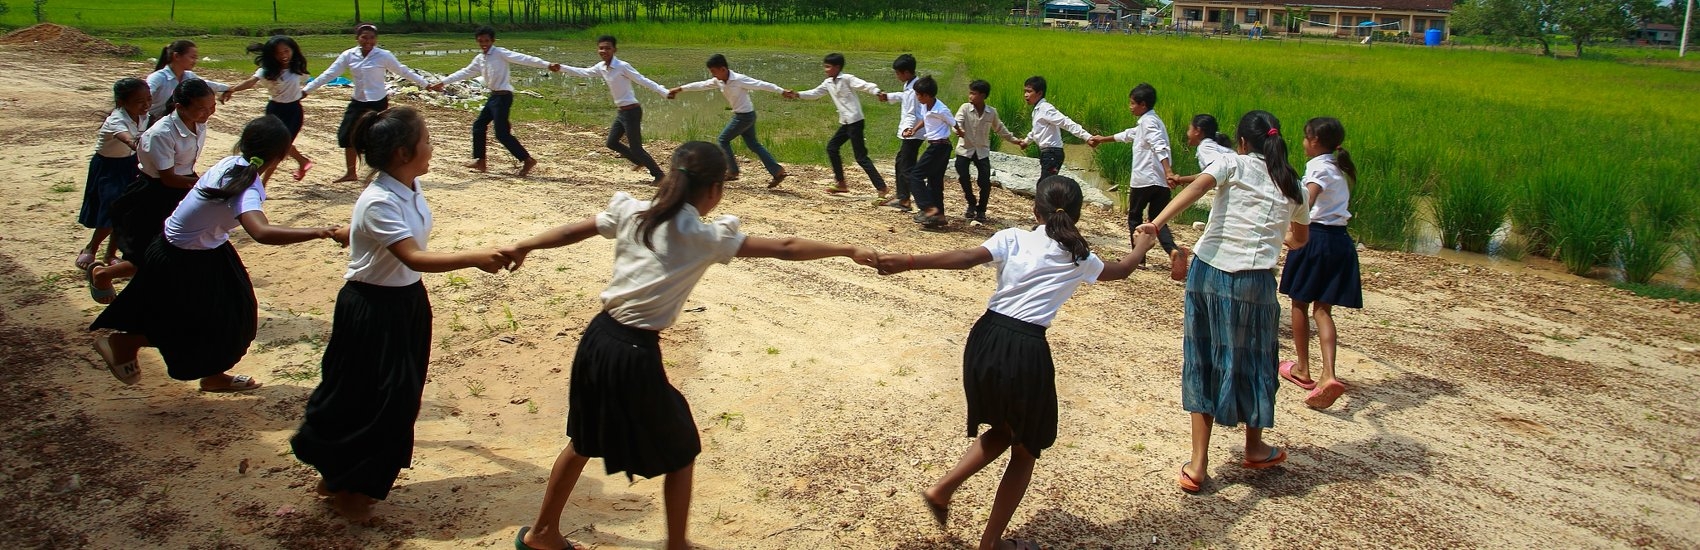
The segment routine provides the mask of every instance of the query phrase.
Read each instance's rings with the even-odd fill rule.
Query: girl
[[[989,520],[978,544],[980,550],[1037,548],[1025,540],[999,541],[1023,496],[1038,456],[1056,440],[1058,418],[1053,361],[1045,333],[1061,306],[1082,283],[1126,279],[1156,241],[1152,236],[1136,235],[1134,252],[1119,262],[1107,265],[1091,251],[1077,228],[1083,198],[1078,183],[1068,177],[1052,175],[1037,184],[1033,213],[1039,225],[1033,229],[1009,228],[996,233],[980,247],[923,255],[880,255],[879,268],[884,275],[915,269],[962,269],[993,262],[999,280],[987,310],[970,331],[963,356],[963,383],[967,399],[967,435],[975,438],[981,424],[988,425],[952,469],[921,496],[940,526],[945,527],[952,495],[969,478],[1008,450],[1013,454],[998,488]]]
[[[359,181],[356,169],[358,154],[350,143],[351,132],[356,123],[365,113],[382,111],[389,108],[389,98],[385,83],[385,73],[390,72],[403,77],[422,89],[427,87],[429,83],[402,64],[388,51],[377,47],[377,26],[364,22],[356,27],[357,46],[341,52],[332,64],[301,91],[304,96],[327,84],[346,70],[354,77],[354,91],[337,131],[338,146],[345,149],[346,172],[335,183]]]
[[[690,292],[712,264],[729,262],[733,257],[766,257],[797,261],[843,256],[871,266],[876,258],[870,249],[791,238],[745,237],[736,217],[724,216],[705,223],[702,219],[720,203],[728,164],[720,148],[705,142],[688,142],[672,153],[669,170],[651,201],[639,201],[622,192],[615,194],[606,210],[593,217],[552,229],[503,250],[517,269],[531,250],[568,246],[596,235],[615,240],[614,272],[610,285],[601,295],[605,308],[586,327],[573,360],[567,426],[570,444],[561,451],[553,467],[537,520],[519,531],[514,545],[521,550],[577,548],[563,537],[559,527],[561,513],[588,458],[603,457],[607,473],[625,472],[629,478],[665,475],[664,488],[668,549],[687,549],[686,529],[694,463],[701,445],[688,403],[665,377],[658,332],[674,324]]]
[[[102,304],[110,303],[114,296],[111,288],[99,289],[94,286],[92,269],[115,262],[117,253],[116,242],[108,243],[104,261],[96,262],[95,255],[101,245],[112,232],[111,213],[112,204],[128,185],[136,179],[138,173],[136,154],[137,142],[147,125],[147,111],[151,99],[145,81],[135,78],[124,78],[117,81],[113,88],[115,107],[99,129],[95,154],[91,157],[79,221],[83,226],[94,230],[91,239],[75,258],[75,266],[84,273],[94,300]]]
[[[331,497],[336,511],[354,522],[369,520],[371,503],[385,498],[401,469],[410,466],[414,423],[420,409],[431,340],[431,309],[420,272],[444,272],[473,267],[493,273],[508,265],[508,260],[494,249],[453,252],[427,251],[432,219],[418,179],[429,171],[433,149],[424,119],[417,111],[405,107],[364,115],[353,129],[351,143],[376,172],[356,203],[349,229],[351,259],[333,316],[332,333],[321,363],[322,378],[306,404],[304,421],[290,442],[297,458],[320,471],[319,494]]]
[[[1207,480],[1208,446],[1213,422],[1226,426],[1247,425],[1244,467],[1259,470],[1281,464],[1287,453],[1263,443],[1262,429],[1273,427],[1273,397],[1278,384],[1274,367],[1278,356],[1277,325],[1279,313],[1273,271],[1286,232],[1286,246],[1295,250],[1305,245],[1309,216],[1296,174],[1288,163],[1286,145],[1280,134],[1279,120],[1265,111],[1250,111],[1238,122],[1237,154],[1210,163],[1157,218],[1136,228],[1138,232],[1156,235],[1157,229],[1197,201],[1205,192],[1219,185],[1206,227],[1194,249],[1195,254],[1186,283],[1182,406],[1191,414],[1192,444],[1191,461],[1182,465],[1177,479],[1182,490],[1195,494]]]
[[[1356,176],[1355,164],[1342,145],[1346,133],[1340,121],[1329,116],[1310,119],[1305,126],[1303,143],[1308,160],[1303,181],[1311,206],[1309,211],[1311,243],[1289,251],[1278,289],[1292,300],[1292,322],[1297,361],[1282,361],[1279,366],[1280,377],[1310,391],[1305,401],[1309,407],[1324,409],[1330,407],[1347,388],[1335,378],[1335,365],[1337,333],[1330,309],[1336,305],[1356,309],[1362,307],[1361,283],[1356,244],[1346,230],[1351,214],[1348,209],[1350,190]],[[1322,360],[1321,378],[1311,381],[1309,348],[1310,330],[1307,314],[1315,315]]]
[[[238,392],[256,389],[262,385],[249,376],[225,374],[242,358],[257,332],[257,305],[249,275],[229,239],[230,231],[239,225],[260,244],[285,245],[321,238],[346,242],[346,231],[340,228],[294,228],[271,225],[261,208],[266,195],[264,183],[287,153],[291,138],[285,125],[274,117],[264,116],[246,124],[238,141],[238,155],[225,158],[212,167],[165,222],[163,234],[148,247],[146,267],[89,328],[119,331],[96,339],[94,346],[116,378],[126,384],[138,383],[137,353],[141,347],[157,347],[172,378],[185,381],[199,379],[202,392]]]
[[[190,70],[198,63],[198,49],[193,41],[186,40],[177,40],[167,45],[156,60],[155,71],[145,78],[151,93],[151,101],[148,113],[151,121],[157,123],[163,120],[166,113],[176,105],[171,99],[176,90],[182,82],[200,78]],[[213,90],[219,92],[229,91],[229,87],[220,83],[202,80]]]
[[[263,44],[253,44],[246,48],[248,52],[256,54],[255,63],[260,67],[251,78],[225,92],[220,100],[227,99],[232,93],[252,88],[263,81],[272,95],[265,108],[265,113],[276,117],[283,121],[292,133],[292,138],[299,135],[304,122],[304,112],[300,101],[306,96],[302,91],[302,79],[307,77],[306,58],[301,54],[298,44],[291,37],[274,36]],[[297,181],[302,180],[313,165],[292,143],[289,153],[299,166],[292,176]]]

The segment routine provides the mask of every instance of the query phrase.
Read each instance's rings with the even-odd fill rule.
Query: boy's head
[[[604,63],[610,63],[612,59],[617,51],[617,39],[612,35],[602,35],[597,38],[597,53]]]
[[[1134,115],[1139,116],[1154,109],[1157,99],[1157,93],[1154,87],[1147,83],[1141,83],[1130,90],[1129,101],[1130,99],[1129,109]]]
[[[905,53],[898,56],[894,61],[892,65],[895,75],[900,81],[907,82],[915,77],[915,72],[917,69],[916,59],[910,54]]]
[[[827,77],[834,78],[840,74],[846,62],[845,57],[839,53],[829,53],[823,60],[823,70]]]
[[[937,96],[938,88],[936,81],[930,75],[917,78],[912,88],[916,95],[919,102],[926,104],[931,105]]]
[[[976,79],[969,84],[969,102],[978,108],[983,106],[985,101],[989,95],[991,88],[989,83],[984,80]]]
[[[729,66],[726,57],[722,54],[717,53],[710,56],[706,62],[706,66],[711,74],[717,79],[724,81],[729,78]]]
[[[1045,98],[1047,93],[1047,83],[1044,77],[1040,76],[1034,76],[1027,79],[1024,83],[1023,97],[1027,104],[1034,105]]]
[[[480,50],[487,53],[489,49],[493,44],[496,38],[496,33],[493,27],[489,26],[482,26],[475,31],[475,40],[479,46]]]

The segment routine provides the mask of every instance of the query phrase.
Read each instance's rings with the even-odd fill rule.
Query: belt
[[[938,145],[949,145],[949,139],[937,139],[935,140],[927,140],[929,144]]]
[[[618,106],[618,110],[622,111],[626,111],[640,108],[641,104],[637,103],[627,104],[629,105]]]
[[[492,91],[490,95],[511,95],[514,93],[511,91],[507,91]]]

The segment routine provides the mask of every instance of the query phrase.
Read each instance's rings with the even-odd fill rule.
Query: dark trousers
[[[486,141],[486,132],[492,121],[494,122],[496,138],[516,159],[523,161],[531,159],[528,152],[512,134],[509,118],[514,98],[513,93],[492,93],[472,126],[472,155],[474,159],[485,159]]]
[[[978,212],[984,212],[989,198],[991,163],[989,158],[974,158],[966,156],[955,156],[955,167],[967,204]],[[971,164],[978,172],[977,184],[979,189],[979,197],[977,200],[974,191],[974,186],[969,178],[969,170]]]
[[[923,211],[929,208],[943,209],[943,179],[953,150],[947,139],[929,143],[910,173],[911,189],[917,207]]]
[[[1056,147],[1058,148],[1040,148],[1040,162],[1041,172],[1039,178],[1042,182],[1044,178],[1058,174],[1064,163],[1064,148]]]
[[[864,137],[865,119],[854,123],[840,125],[837,131],[827,143],[826,151],[837,182],[844,182],[845,178],[841,153],[842,146],[848,141],[851,145],[855,161],[865,171],[874,187],[883,192],[887,187],[876,167],[869,157]]]
[[[1130,231],[1146,221],[1155,219],[1169,204],[1171,200],[1171,189],[1165,186],[1131,187],[1129,196],[1128,223]],[[1172,253],[1178,248],[1166,223],[1159,228],[1158,237],[1159,243],[1167,253]]]
[[[732,139],[741,137],[746,147],[757,156],[768,172],[772,175],[777,175],[782,169],[772,156],[758,141],[756,133],[756,113],[752,111],[747,113],[735,113],[720,135],[718,141],[726,156],[728,165],[728,171],[732,174],[740,174],[740,169],[731,148]]]
[[[896,196],[898,200],[909,201],[912,195],[910,173],[916,163],[917,157],[926,141],[922,139],[903,139],[895,162],[896,184]]]
[[[652,177],[658,179],[663,177],[664,173],[653,158],[643,147],[641,124],[643,116],[642,106],[634,105],[628,108],[619,109],[609,131],[605,145],[635,165],[646,168]],[[629,146],[620,142],[622,135],[626,138]]]

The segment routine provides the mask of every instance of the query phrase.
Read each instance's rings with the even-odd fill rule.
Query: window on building
[[[1309,16],[1310,26],[1326,26],[1332,24],[1332,15],[1312,14]]]
[[[1184,9],[1184,16],[1186,21],[1200,21],[1202,18],[1202,10],[1198,9]]]
[[[1429,28],[1442,31],[1443,33],[1445,30],[1445,19],[1432,19],[1431,23]]]
[[[1389,31],[1407,31],[1410,29],[1402,29],[1403,18],[1391,17],[1383,17],[1380,22],[1382,25],[1376,30]]]
[[[1260,17],[1260,10],[1256,9],[1246,9],[1244,17],[1244,23],[1248,24],[1255,23],[1261,20]]]
[[[1421,32],[1426,30],[1428,21],[1427,19],[1419,18],[1414,18],[1414,29],[1412,29],[1412,32]]]
[[[1220,23],[1222,20],[1222,10],[1208,10],[1207,14],[1208,16],[1208,22],[1213,23]]]

